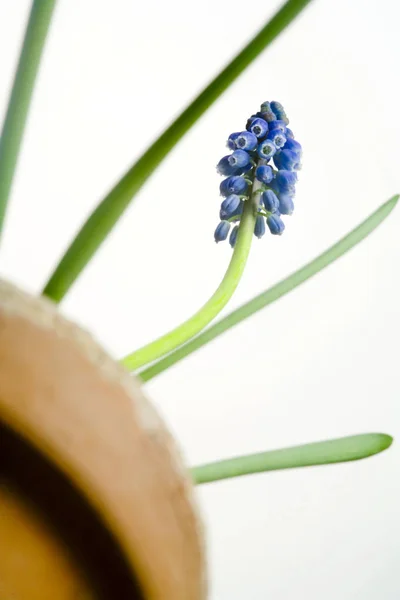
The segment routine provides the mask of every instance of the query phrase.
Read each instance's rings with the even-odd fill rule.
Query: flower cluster
[[[288,127],[289,121],[282,105],[277,101],[263,103],[259,111],[248,119],[245,131],[231,133],[226,144],[232,152],[220,160],[217,166],[218,172],[225,177],[220,186],[220,193],[223,199],[220,210],[220,222],[215,230],[214,237],[216,242],[226,240],[229,234],[229,244],[234,247],[245,202],[253,202],[257,214],[255,224],[254,235],[260,239],[266,232],[266,224],[273,235],[282,235],[285,226],[281,215],[291,215],[294,209],[293,201],[297,179],[297,172],[301,167],[302,147],[294,138],[293,132]]]

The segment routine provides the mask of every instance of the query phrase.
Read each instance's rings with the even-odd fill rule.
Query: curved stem
[[[56,0],[33,0],[31,11],[15,76],[8,107],[0,140],[0,233],[1,233],[20,148],[35,81]]]
[[[377,433],[369,433],[334,439],[254,454],[241,456],[193,467],[190,471],[195,484],[203,484],[246,475],[270,471],[289,469],[346,462],[363,459],[383,451],[390,447],[393,438],[387,434]]]
[[[370,234],[391,212],[399,200],[400,196],[396,195],[380,207],[356,228],[316,258],[289,276],[244,304],[204,331],[187,343],[148,367],[140,371],[138,375],[143,382],[148,381],[186,357],[236,325],[291,291],[335,261]]]
[[[45,287],[42,293],[56,302],[60,302],[113,228],[126,209],[133,198],[145,183],[149,177],[171,150],[213,103],[246,68],[297,16],[312,0],[288,0],[259,32],[209,84],[145,152],[100,203],[89,217],[68,248]]]
[[[206,325],[210,323],[225,306],[232,296],[237,287],[244,270],[249,253],[255,224],[255,217],[251,201],[246,201],[239,229],[238,236],[231,260],[222,282],[212,296],[202,308],[190,318],[179,326],[151,343],[144,346],[122,359],[122,364],[131,370],[137,369],[153,361],[183,344],[202,330]]]

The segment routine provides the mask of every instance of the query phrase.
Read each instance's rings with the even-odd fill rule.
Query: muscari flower
[[[265,233],[265,220],[264,216],[260,215],[257,215],[255,224],[254,233],[255,236],[260,239]]]
[[[279,209],[280,205],[280,201],[276,195],[273,190],[267,190],[262,193],[262,201],[266,211],[269,213],[276,213]]]
[[[257,136],[253,133],[248,131],[244,131],[239,134],[236,140],[236,147],[246,151],[250,151],[255,149],[258,143]]]
[[[220,192],[221,196],[227,197],[231,194],[244,194],[248,187],[248,183],[243,177],[239,176],[231,176],[221,182],[220,187]]]
[[[251,121],[249,125],[249,131],[253,133],[258,139],[262,139],[267,134],[269,129],[268,124],[264,119],[260,118],[253,118],[255,119],[251,119]]]
[[[260,165],[256,167],[255,175],[258,181],[265,184],[269,184],[273,180],[274,174],[272,167],[268,165]]]
[[[246,124],[246,130],[231,133],[226,144],[232,153],[222,158],[217,167],[218,172],[226,177],[220,185],[220,193],[223,199],[220,210],[220,221],[214,235],[216,242],[228,239],[231,246],[235,246],[245,202],[251,201],[254,193],[260,194],[255,203],[257,212],[254,230],[255,236],[260,238],[265,234],[266,224],[273,235],[281,235],[285,228],[281,215],[291,215],[294,209],[294,198],[298,172],[301,167],[302,147],[294,138],[292,130],[287,127],[289,121],[282,105],[277,101],[263,103],[257,113],[251,115]],[[231,229],[231,222],[239,223]]]
[[[218,225],[214,233],[214,238],[216,242],[217,243],[226,240],[227,237],[230,229],[231,225],[228,221],[224,220],[222,220]]]
[[[284,222],[282,220],[279,215],[272,214],[267,217],[267,224],[272,235],[281,235],[283,232],[285,228]]]
[[[235,246],[239,229],[239,225],[236,225],[232,230],[229,238],[229,242],[232,248]]]
[[[237,214],[241,201],[239,196],[233,194],[229,196],[221,203],[220,216],[221,219],[227,219]]]

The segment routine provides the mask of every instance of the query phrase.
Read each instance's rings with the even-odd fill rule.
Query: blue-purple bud
[[[249,129],[257,138],[261,138],[265,137],[269,129],[268,124],[264,119],[260,118],[255,118],[250,125]]]
[[[237,176],[231,176],[221,182],[220,187],[220,192],[221,196],[226,197],[232,194],[243,194],[247,191],[248,184],[243,177]]]
[[[237,169],[230,164],[229,160],[230,156],[224,156],[219,162],[216,168],[217,168],[218,173],[225,176],[229,176],[234,175]]]
[[[267,216],[267,224],[272,235],[281,235],[283,232],[285,228],[284,222],[282,220],[278,215],[274,214]]]
[[[276,115],[278,119],[283,121],[286,125],[289,123],[289,119],[287,117],[284,109],[281,103],[280,103],[276,101],[271,101],[270,105],[272,110]]]
[[[271,166],[267,165],[261,165],[256,168],[255,175],[258,181],[259,181],[265,184],[269,184],[272,180],[274,176],[274,172]]]
[[[280,194],[279,197],[279,212],[284,215],[290,215],[293,213],[294,209],[293,196],[290,194]]]
[[[236,147],[236,140],[237,138],[240,134],[240,132],[235,132],[231,134],[230,135],[226,144],[229,149],[234,150]]]
[[[261,118],[261,113],[257,112],[259,113],[254,114],[247,120],[246,124],[246,128],[249,132],[250,128],[250,127],[253,121],[258,118]]]
[[[287,129],[285,124],[284,121],[280,120],[274,120],[269,123],[269,131],[275,130],[279,130],[283,133],[285,134]]]
[[[285,150],[289,150],[296,153],[299,157],[300,157],[302,153],[302,148],[300,143],[292,138],[288,138],[284,147]]]
[[[299,155],[295,152],[286,148],[281,151],[276,153],[274,156],[274,163],[278,169],[289,170],[296,170],[300,168]]]
[[[271,106],[270,102],[264,102],[261,106],[260,111],[262,118],[268,122],[269,122],[273,121],[277,119],[277,116],[271,107]]]
[[[287,139],[294,139],[294,135],[292,130],[291,129],[287,127],[286,130],[286,135]]]
[[[276,147],[274,143],[270,140],[266,140],[260,143],[257,149],[258,156],[261,158],[267,160],[273,157],[276,152]]]
[[[240,197],[234,194],[229,195],[221,204],[220,215],[220,219],[227,219],[233,216],[237,211],[240,205]]]
[[[251,160],[250,156],[246,151],[242,150],[236,150],[228,157],[228,161],[231,166],[232,167],[236,169],[240,168],[245,167],[249,164]]]
[[[239,229],[239,225],[236,225],[232,230],[229,239],[229,244],[230,244],[232,248],[234,247],[236,242]]]
[[[258,142],[257,138],[254,133],[247,131],[242,131],[235,141],[236,147],[245,150],[250,151],[254,150],[257,146]]]
[[[296,172],[288,170],[279,170],[276,174],[274,181],[274,186],[278,191],[280,193],[293,193],[294,191],[295,185],[297,181],[297,176]]]
[[[214,238],[216,243],[226,240],[227,237],[230,230],[231,225],[228,221],[224,220],[223,219],[218,225],[214,233]]]
[[[267,137],[267,139],[271,140],[274,144],[277,149],[283,148],[287,140],[283,132],[279,129],[269,130]]]
[[[238,208],[235,213],[230,219],[230,221],[240,221],[241,217],[243,213],[244,207],[244,202],[243,199],[240,203]]]
[[[262,201],[267,212],[274,213],[278,210],[279,210],[279,207],[280,203],[278,198],[275,193],[271,190],[267,190],[262,193]]]
[[[263,216],[259,215],[258,215],[256,219],[254,231],[254,235],[258,238],[260,239],[265,233],[266,228],[265,227],[265,220]]]

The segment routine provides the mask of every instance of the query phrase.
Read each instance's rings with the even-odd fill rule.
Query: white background
[[[127,353],[189,317],[215,291],[232,253],[228,245],[212,243],[220,202],[215,164],[224,153],[227,134],[240,128],[263,100],[276,99],[284,103],[296,135],[305,148],[295,211],[283,236],[255,240],[247,270],[228,311],[312,259],[400,189],[399,3],[394,0],[317,1],[242,75],[177,146],[142,191],[62,305],[65,313],[91,329],[116,358]],[[60,0],[47,44],[13,192],[1,252],[1,275],[38,293],[67,244],[91,209],[164,127],[258,29],[278,6],[278,2],[225,0],[147,2],[92,0]],[[179,440],[189,464],[271,448],[361,432],[384,431],[400,439],[399,321],[399,242],[400,214],[399,209],[366,241],[326,271],[145,386]],[[397,600],[400,595],[399,442],[386,453],[359,463],[256,476],[199,488],[199,497],[207,527],[212,600],[272,599],[343,600]],[[29,2],[0,2],[0,109],[4,111]]]

